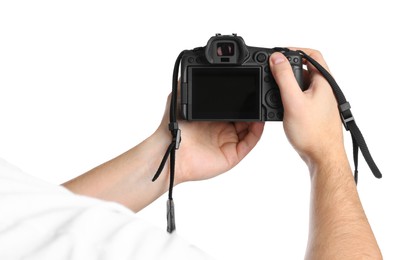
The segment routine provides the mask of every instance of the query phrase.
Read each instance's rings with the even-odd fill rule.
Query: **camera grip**
[[[296,79],[300,88],[304,91],[306,90],[307,86],[306,87],[303,83],[303,73],[302,56],[297,52],[291,51],[289,51],[283,54],[286,56],[292,67],[293,72]]]

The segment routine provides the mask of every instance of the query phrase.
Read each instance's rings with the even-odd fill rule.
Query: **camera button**
[[[264,79],[265,82],[269,83],[271,81],[271,77],[269,76],[265,76]]]
[[[193,63],[194,62],[194,58],[193,57],[189,57],[188,60],[189,63]]]
[[[267,59],[267,55],[266,54],[262,52],[258,52],[255,57],[256,61],[260,63],[264,63]]]
[[[279,90],[275,89],[271,89],[266,93],[265,100],[267,105],[272,108],[278,108],[282,107],[282,103]]]

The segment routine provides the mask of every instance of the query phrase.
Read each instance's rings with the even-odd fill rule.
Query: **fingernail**
[[[272,54],[270,58],[271,60],[273,65],[276,65],[281,63],[285,61],[286,57],[281,53],[280,52],[276,52]]]

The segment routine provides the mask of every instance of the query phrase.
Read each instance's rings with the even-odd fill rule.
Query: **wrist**
[[[172,141],[172,137],[171,133],[168,129],[163,127],[159,127],[146,141],[148,142],[150,147],[156,151],[154,155],[152,154],[150,158],[153,162],[151,165],[150,170],[154,177],[154,175],[158,169],[161,162],[169,146]],[[175,186],[183,181],[181,177],[182,176],[181,171],[181,166],[180,153],[181,149],[176,150],[175,171],[175,175],[174,186]],[[165,180],[166,186],[168,188],[169,181],[170,175],[170,155],[169,155],[160,175],[156,181],[157,183],[161,179]]]
[[[334,175],[342,173],[346,171],[351,173],[351,170],[345,149],[342,147],[337,147],[339,148],[334,148],[327,151],[323,153],[319,156],[314,156],[302,157],[305,161],[309,169],[310,174],[311,178],[315,177],[316,173],[319,173],[319,175],[324,175],[326,172],[331,175]],[[341,171],[335,171],[332,169],[344,169]]]

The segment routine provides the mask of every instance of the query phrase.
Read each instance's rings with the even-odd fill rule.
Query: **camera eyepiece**
[[[221,42],[217,43],[217,55],[220,56],[233,56],[235,52],[234,44],[230,42]]]
[[[221,35],[217,34],[217,35],[210,38],[205,48],[205,56],[207,60],[210,64],[227,65],[240,65],[247,59],[249,55],[249,51],[242,38],[242,37],[235,35]]]

